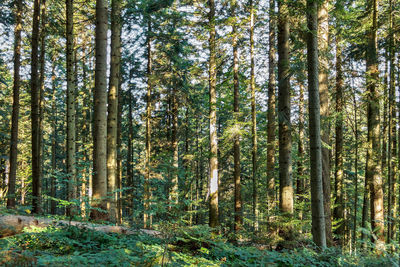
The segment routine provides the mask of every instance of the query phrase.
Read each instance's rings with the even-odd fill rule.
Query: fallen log
[[[56,220],[49,218],[44,218],[31,216],[17,215],[0,215],[0,238],[15,235],[23,232],[25,227],[26,228],[33,226],[35,227],[44,228],[49,226],[53,226],[57,227],[65,225],[69,225],[78,227],[84,229],[89,229],[106,233],[111,233],[128,234],[126,235],[135,234],[139,232],[154,236],[159,236],[160,232],[153,230],[143,229],[137,230],[122,226],[110,225],[92,224],[94,223],[72,221],[62,220]]]

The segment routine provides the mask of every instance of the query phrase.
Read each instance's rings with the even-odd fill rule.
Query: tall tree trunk
[[[40,123],[39,104],[40,92],[38,70],[38,57],[39,35],[40,7],[40,0],[34,0],[33,17],[32,36],[31,65],[31,124],[32,132],[31,136],[32,156],[32,213],[41,213],[41,183],[40,162],[41,164],[40,155],[40,145],[39,141],[40,137],[39,121]]]
[[[251,105],[252,127],[252,161],[253,199],[253,211],[252,209],[254,220],[254,230],[258,232],[258,192],[257,188],[258,184],[257,173],[257,125],[256,110],[255,87],[255,70],[254,47],[254,26],[255,22],[254,13],[254,7],[253,0],[250,0],[250,79],[251,101]],[[240,157],[239,160],[238,158],[240,165]]]
[[[289,34],[288,9],[287,2],[284,0],[279,2],[278,36],[278,54],[279,58],[278,63],[278,76],[279,92],[278,96],[279,140],[279,167],[280,189],[280,208],[281,212],[292,214],[293,212],[293,191],[292,180],[291,157],[291,149],[292,145],[291,134],[291,123],[290,118],[291,114],[290,95],[290,81],[289,72],[290,68],[289,55]]]
[[[275,0],[270,0],[269,15],[269,42],[268,61],[269,59],[268,68],[269,77],[268,88],[268,96],[267,127],[267,170],[268,192],[267,191],[268,198],[268,209],[272,210],[275,206],[275,176],[274,172],[275,166],[275,158],[276,142],[275,138],[276,120],[275,107],[276,109],[276,83],[275,76],[276,54],[275,46],[276,44],[276,35],[275,37],[276,27]]]
[[[106,210],[107,207],[105,198],[107,195],[107,157],[106,153],[107,145],[107,42],[108,16],[107,12],[108,8],[108,2],[105,0],[96,0],[96,5],[95,56],[96,60],[95,67],[95,85],[93,101],[94,101],[94,116],[93,139],[93,166],[94,174],[92,184],[92,206]],[[92,210],[91,215],[92,219],[106,219],[107,215],[105,213],[98,210]]]
[[[84,92],[84,95],[82,99],[82,124],[81,128],[82,142],[82,152],[83,156],[82,160],[85,167],[82,169],[81,188],[81,196],[80,194],[81,202],[80,204],[81,208],[81,215],[83,219],[87,219],[88,212],[87,211],[87,206],[89,172],[87,166],[87,162],[90,161],[89,156],[89,150],[86,144],[90,143],[90,110],[90,91],[87,80],[90,80],[90,75],[88,78],[87,65],[87,58],[86,50],[87,49],[83,48],[81,65],[82,69],[82,79],[83,83],[82,88],[82,92]],[[77,59],[75,62],[77,63]]]
[[[144,193],[144,209],[143,220],[144,228],[151,228],[151,217],[149,216],[150,200],[151,193],[150,190],[150,185],[151,151],[151,125],[152,97],[152,85],[151,81],[152,67],[151,35],[151,19],[150,14],[148,18],[147,41],[147,84],[146,107],[146,155],[145,164],[146,168],[145,170]]]
[[[240,134],[236,132],[234,138],[233,150],[234,154],[234,208],[235,213],[234,218],[234,229],[236,233],[241,229],[243,223],[242,214],[241,184],[240,169]],[[232,30],[232,38],[233,60],[233,87],[234,91],[233,94],[233,112],[235,124],[235,128],[239,130],[239,70],[239,57],[237,39],[237,28],[236,21],[233,21]],[[253,209],[253,215],[255,215],[255,207],[256,203],[254,200],[254,194],[256,194],[256,184],[255,170],[254,145],[256,145],[254,142],[254,130],[252,127],[253,141]],[[234,19],[237,6],[236,1],[232,3],[231,15]],[[253,104],[253,93],[252,95],[252,106]],[[252,108],[252,117],[253,115],[253,105]],[[252,122],[254,123],[254,118],[252,118]],[[253,25],[251,25],[251,29],[253,29]],[[251,15],[251,22],[253,18]],[[251,51],[253,50],[251,46]],[[256,217],[253,218],[256,220]]]
[[[381,164],[382,175],[383,179],[385,179],[389,177],[389,167],[387,163],[388,157],[388,141],[389,137],[388,130],[388,111],[389,89],[388,91],[389,85],[389,81],[388,77],[389,77],[388,73],[389,69],[388,55],[386,52],[385,57],[385,70],[383,84],[384,89],[383,96],[383,110],[382,139],[382,144],[381,151],[382,149]]]
[[[117,125],[117,165],[116,188],[117,190],[116,194],[117,202],[116,208],[117,212],[117,223],[120,224],[122,223],[122,210],[123,206],[122,199],[122,190],[123,186],[122,181],[123,174],[122,159],[121,147],[122,143],[122,121],[123,99],[121,85],[121,79],[120,77],[118,84],[118,102]]]
[[[107,206],[111,222],[116,222],[117,218],[117,194],[116,190],[118,186],[117,183],[117,148],[118,100],[118,89],[120,74],[120,63],[121,53],[120,49],[121,45],[120,43],[121,21],[121,0],[112,0],[111,5],[112,5],[111,16],[111,62],[109,83],[108,100],[107,134],[107,188],[109,200]]]
[[[355,172],[354,182],[355,186],[354,187],[354,206],[353,225],[353,242],[355,250],[356,248],[357,224],[357,220],[358,198],[358,147],[359,143],[358,138],[358,130],[357,105],[356,92],[353,88],[353,98],[354,120],[354,128],[355,148],[354,169],[355,169],[354,174]]]
[[[74,61],[75,57],[74,44],[74,25],[73,14],[74,10],[73,5],[73,0],[66,0],[66,29],[67,39],[66,46],[67,74],[67,148],[67,157],[66,161],[68,180],[68,201],[72,201],[76,199],[77,195],[76,170],[76,161],[75,157],[76,151],[76,130],[75,107],[75,82]],[[76,207],[70,205],[67,209],[67,215],[71,216],[75,214]]]
[[[22,21],[23,5],[22,0],[15,0],[16,5],[14,13],[15,13],[14,43],[14,66],[13,95],[12,118],[11,132],[10,153],[10,170],[8,187],[7,204],[7,208],[15,208],[16,203],[15,198],[16,189],[15,191],[16,182],[17,160],[18,148],[17,149],[18,142],[18,134],[19,112],[20,106],[19,101],[20,79],[21,51],[21,41]]]
[[[55,72],[56,66],[56,54],[54,54],[52,62],[52,79],[51,77],[52,83],[52,97],[51,101],[52,119],[51,118],[52,124],[51,147],[51,167],[52,165],[50,188],[50,196],[55,199],[56,195],[56,183],[57,177],[56,179],[57,172],[56,174],[57,164],[57,122],[56,89],[56,76]],[[55,215],[56,211],[56,204],[57,204],[55,200],[51,200],[50,205],[50,213]]]
[[[397,171],[396,157],[397,157],[397,139],[396,114],[395,76],[394,63],[394,36],[393,29],[394,25],[393,18],[393,1],[391,0],[389,1],[390,7],[390,11],[389,22],[390,26],[389,33],[390,34],[389,41],[390,82],[389,85],[389,150],[388,154],[389,158],[388,163],[389,167],[388,184],[388,218],[387,239],[388,243],[394,236],[394,223],[393,218],[396,213],[395,208],[395,187]]]
[[[311,177],[311,198],[312,220],[312,230],[313,240],[317,246],[323,249],[326,245],[325,221],[324,210],[324,202],[322,176],[322,152],[320,130],[320,108],[318,72],[318,34],[316,34],[318,27],[318,4],[317,0],[307,0],[307,21],[308,26],[307,49],[308,75],[309,107],[309,121],[310,143],[310,161],[311,167],[310,171]]]
[[[400,95],[400,53],[398,53],[398,57],[397,62],[398,63],[397,68],[397,76],[398,92]],[[398,133],[398,166],[397,166],[399,171],[400,169],[400,130],[396,133]],[[397,184],[398,190],[398,212],[400,209],[400,176]],[[400,225],[399,214],[397,214],[397,218],[398,224],[397,223],[398,231],[397,241],[400,243]],[[398,119],[399,124],[400,122],[400,99],[397,104],[398,112],[399,110]],[[399,266],[400,264],[400,259],[399,261]]]
[[[218,208],[218,187],[219,183],[218,178],[218,150],[217,127],[217,118],[216,111],[217,107],[216,80],[216,39],[216,33],[215,26],[216,22],[215,13],[215,5],[214,0],[208,0],[209,8],[209,12],[208,16],[209,20],[209,48],[210,52],[209,61],[209,114],[210,154],[209,162],[210,166],[209,191],[209,223],[210,227],[215,227],[219,224],[218,219],[219,215]]]
[[[299,81],[299,123],[298,127],[299,131],[298,146],[298,152],[297,173],[297,177],[296,194],[300,196],[298,200],[302,202],[304,199],[303,195],[305,192],[304,193],[305,187],[305,169],[304,162],[305,158],[304,143],[305,136],[304,129],[304,86],[302,81]]]
[[[178,187],[178,171],[179,166],[178,157],[178,109],[177,91],[178,89],[177,87],[177,83],[175,82],[172,89],[172,132],[171,137],[172,153],[173,155],[172,160],[173,160],[172,164],[173,170],[172,168],[171,187],[170,194],[171,202],[177,204],[178,202],[178,194],[179,196]]]
[[[43,154],[44,150],[43,133],[44,108],[45,80],[45,55],[46,39],[45,41],[46,35],[46,1],[42,0],[40,4],[41,4],[41,9],[40,20],[41,24],[40,29],[40,48],[39,63],[40,67],[39,74],[39,129],[39,149],[40,157],[39,170],[42,181],[41,183],[45,182],[45,179],[43,179]],[[42,210],[45,205],[42,202]],[[46,185],[45,188],[46,191]]]
[[[132,166],[133,162],[133,146],[132,144],[134,131],[133,126],[133,117],[132,112],[133,114],[133,104],[132,89],[130,88],[128,92],[129,96],[129,101],[128,108],[129,106],[128,123],[129,130],[128,135],[128,145],[127,162],[126,160],[127,168],[127,187],[130,188],[127,192],[127,198],[128,203],[126,208],[128,209],[128,214],[131,216],[133,213],[133,207],[134,209],[133,202],[135,189],[135,185],[133,179],[133,170]]]
[[[329,97],[328,74],[329,64],[328,60],[329,46],[329,32],[328,9],[329,1],[324,1],[320,6],[318,12],[318,20],[319,52],[320,50],[319,58],[320,62],[319,81],[320,102],[321,122],[322,157],[322,173],[324,196],[325,229],[326,233],[327,245],[330,246],[333,244],[332,237],[331,208],[331,195],[330,162],[330,152],[328,147],[330,143],[329,106]]]
[[[335,160],[335,207],[333,212],[335,220],[339,221],[338,227],[337,227],[335,233],[339,236],[341,245],[343,244],[342,239],[344,233],[344,229],[345,223],[344,218],[343,185],[343,83],[342,60],[342,50],[339,37],[338,35],[336,38],[336,111],[337,115],[335,130],[336,139]]]
[[[368,32],[368,45],[366,55],[366,73],[368,104],[368,134],[367,149],[366,179],[369,183],[371,207],[371,220],[372,228],[376,235],[376,246],[377,250],[383,249],[385,240],[384,237],[384,217],[383,194],[383,185],[380,166],[380,132],[379,109],[379,99],[378,80],[379,76],[377,56],[377,24],[378,0],[370,0],[368,3],[368,10],[371,21],[371,26]]]

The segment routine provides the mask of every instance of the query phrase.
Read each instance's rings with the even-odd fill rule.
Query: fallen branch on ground
[[[33,226],[35,227],[44,228],[50,226],[56,226],[69,225],[74,226],[85,229],[89,229],[106,233],[114,233],[125,234],[129,235],[138,233],[138,231],[149,235],[156,236],[160,235],[160,232],[153,230],[143,229],[137,230],[122,226],[104,225],[85,222],[70,221],[64,220],[56,220],[49,218],[44,218],[31,216],[17,215],[0,215],[0,238],[15,235],[23,232],[24,228]]]

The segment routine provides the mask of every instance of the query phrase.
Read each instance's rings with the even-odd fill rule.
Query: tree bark
[[[368,3],[368,11],[371,21],[371,26],[368,30],[368,45],[366,55],[366,74],[368,105],[368,134],[367,149],[366,179],[369,183],[371,208],[371,222],[373,231],[374,231],[377,238],[373,241],[376,242],[376,248],[378,251],[384,248],[385,239],[384,238],[384,217],[383,194],[383,185],[380,166],[380,131],[379,108],[379,97],[378,82],[379,76],[377,54],[377,24],[378,0],[370,0]]]
[[[291,149],[292,145],[291,134],[291,122],[290,118],[291,114],[290,98],[290,81],[289,72],[290,68],[289,55],[289,33],[288,10],[287,2],[284,0],[279,2],[278,36],[278,54],[279,58],[278,63],[278,79],[279,83],[278,106],[279,130],[279,167],[280,189],[280,211],[286,213],[293,214],[293,191],[292,180],[291,157]]]
[[[304,164],[305,156],[304,141],[305,137],[304,128],[304,86],[302,81],[299,81],[299,123],[298,127],[299,131],[298,148],[298,153],[297,172],[297,176],[296,195],[300,195],[299,200],[299,201],[303,201],[305,197],[301,196],[306,192],[304,192],[305,188],[305,168]]]
[[[40,121],[39,106],[40,90],[39,86],[38,63],[39,30],[40,12],[40,0],[34,0],[33,15],[32,37],[31,64],[31,123],[32,133],[31,137],[32,155],[32,212],[37,214],[41,212],[41,183],[40,162],[41,164],[40,155],[40,141],[39,143],[40,135],[39,123]]]
[[[12,118],[11,132],[10,151],[10,170],[7,197],[7,208],[14,209],[16,204],[15,198],[16,189],[15,191],[16,181],[16,174],[18,162],[17,160],[18,148],[18,132],[19,114],[20,106],[19,101],[20,79],[21,51],[21,41],[22,21],[23,5],[22,0],[15,0],[16,5],[14,13],[15,13],[14,43],[14,66],[13,89],[13,95]]]
[[[39,167],[40,176],[42,180],[41,183],[41,187],[43,187],[42,183],[47,181],[43,177],[43,154],[44,150],[43,133],[44,108],[45,80],[45,59],[46,39],[45,41],[46,35],[46,1],[42,0],[40,4],[41,5],[40,18],[41,25],[40,28],[40,34],[39,38],[40,42],[39,69],[39,145],[38,143],[40,156]],[[45,206],[42,202],[42,211]],[[44,189],[46,190],[46,186]]]
[[[105,0],[96,0],[96,8],[95,53],[96,62],[95,65],[95,72],[94,107],[93,147],[93,168],[94,172],[92,184],[93,189],[92,202],[92,206],[105,210],[107,209],[105,197],[107,196],[107,158],[106,154],[107,144],[107,41],[108,17],[107,13],[108,7],[108,2]],[[107,214],[96,209],[91,211],[91,219],[107,219]]]
[[[254,47],[254,26],[255,22],[254,13],[254,7],[253,0],[250,0],[250,79],[251,101],[251,105],[252,127],[252,161],[253,199],[253,211],[252,209],[254,220],[254,230],[258,232],[258,191],[257,189],[258,185],[258,181],[257,174],[258,176],[257,165],[257,149],[258,151],[257,144],[258,146],[257,133],[256,103],[255,94],[255,70]],[[239,159],[239,165],[240,163],[240,157]]]
[[[123,183],[122,176],[123,178],[122,155],[121,151],[122,139],[122,124],[123,100],[121,84],[121,77],[119,77],[118,84],[118,91],[117,126],[117,167],[116,186],[117,190],[116,194],[117,202],[116,208],[117,212],[116,220],[118,224],[122,223],[123,216],[122,207],[123,209],[122,194]]]
[[[75,57],[74,44],[74,25],[73,14],[74,10],[73,5],[73,0],[66,0],[66,34],[67,40],[66,44],[67,76],[67,143],[66,151],[67,150],[66,160],[68,180],[68,201],[74,201],[77,197],[76,168],[76,161],[75,157],[76,149],[76,135],[75,102],[75,80],[74,61]],[[74,205],[70,205],[67,209],[67,215],[70,216],[74,215],[76,208]]]
[[[319,96],[318,65],[318,4],[317,0],[307,0],[307,20],[308,24],[307,51],[308,73],[309,108],[309,121],[310,143],[310,161],[311,167],[310,171],[311,177],[311,198],[312,220],[312,230],[313,240],[317,246],[323,249],[326,247],[326,236],[325,227],[324,204],[323,187],[322,176],[322,151],[320,129],[320,101]]]
[[[178,198],[179,194],[178,189],[178,173],[179,169],[178,146],[178,107],[177,92],[178,90],[176,81],[172,89],[172,129],[171,140],[173,161],[172,166],[173,167],[171,181],[171,185],[172,187],[170,193],[170,198],[172,203],[177,204],[178,202]]]
[[[269,15],[269,34],[268,69],[269,76],[268,87],[268,96],[267,127],[267,175],[268,189],[267,193],[268,199],[268,209],[270,210],[274,209],[276,201],[275,196],[275,175],[274,171],[275,167],[275,158],[276,142],[275,138],[276,120],[275,107],[276,109],[276,81],[275,77],[276,57],[276,51],[275,47],[276,43],[276,23],[275,4],[275,0],[270,0]]]
[[[394,36],[393,29],[394,25],[393,20],[393,1],[391,0],[389,1],[390,9],[389,22],[390,26],[389,33],[389,58],[390,70],[389,77],[390,75],[389,92],[389,150],[388,154],[389,158],[388,163],[389,167],[388,184],[388,216],[387,239],[388,243],[394,236],[394,228],[395,224],[393,218],[396,214],[395,199],[396,201],[395,187],[397,172],[397,166],[396,162],[397,152],[397,144],[396,109],[395,80],[394,59],[395,55],[394,46]]]
[[[215,5],[214,0],[208,0],[209,9],[208,19],[209,17],[209,48],[210,52],[209,61],[209,121],[210,147],[210,156],[209,160],[210,164],[209,195],[209,223],[210,227],[215,227],[219,225],[218,198],[218,187],[219,183],[218,178],[218,150],[217,127],[216,102],[217,98],[216,91],[216,48],[215,11]]]
[[[319,75],[320,109],[321,115],[321,130],[322,152],[322,173],[324,196],[325,229],[326,233],[327,245],[330,246],[333,244],[332,235],[331,210],[331,195],[330,162],[330,152],[328,147],[330,143],[329,106],[329,96],[328,75],[329,63],[328,59],[329,47],[328,43],[329,35],[329,30],[328,9],[329,1],[324,1],[320,6],[318,12],[318,20],[319,52],[320,50],[319,58],[320,62]]]
[[[335,207],[333,213],[335,220],[339,222],[337,227],[335,233],[339,236],[340,244],[343,244],[343,237],[345,224],[344,217],[343,187],[343,83],[342,60],[342,50],[339,37],[338,35],[336,38],[336,114],[336,121],[335,132],[336,138],[335,161]]]
[[[234,158],[234,209],[235,213],[234,218],[234,231],[237,233],[241,228],[243,223],[242,214],[241,180],[240,174],[240,135],[239,131],[240,127],[239,122],[239,94],[240,96],[239,87],[239,57],[237,39],[237,28],[236,21],[233,21],[232,30],[232,38],[233,60],[233,90],[234,88],[233,97],[233,112],[236,132],[234,138],[233,150]],[[253,151],[252,149],[253,157],[253,210],[254,220],[256,220],[255,214],[256,208],[255,195],[257,191],[256,188],[256,183],[255,162],[254,145],[257,145],[254,142],[254,125],[252,125]],[[237,6],[236,0],[232,4],[231,16],[236,19],[235,14]],[[252,115],[253,117],[253,91],[252,93]],[[254,123],[254,118],[252,117],[252,123]],[[253,18],[251,14],[251,22]],[[252,74],[254,75],[254,68]],[[251,30],[253,27],[251,24]],[[251,36],[251,42],[252,40],[252,34]],[[251,46],[251,51],[253,50]]]
[[[55,72],[56,66],[56,53],[53,57],[51,78],[52,82],[52,100],[51,98],[52,106],[51,108],[52,112],[52,124],[51,147],[51,159],[52,173],[50,185],[50,196],[55,199],[56,195],[56,191],[57,159],[57,121],[56,90],[56,76]],[[50,213],[55,215],[56,211],[56,201],[51,199],[50,204]]]
[[[150,189],[150,179],[151,157],[151,123],[152,101],[152,85],[151,81],[152,69],[152,62],[151,39],[151,19],[150,14],[148,18],[147,41],[147,84],[146,107],[146,151],[145,168],[144,195],[144,206],[143,223],[145,229],[151,227],[151,218],[148,213],[150,206],[150,198],[151,194]]]
[[[132,144],[134,131],[133,126],[133,114],[132,116],[133,110],[133,104],[132,89],[130,88],[128,92],[129,96],[129,101],[128,108],[129,112],[128,117],[128,125],[129,129],[128,136],[128,145],[127,162],[126,160],[127,168],[127,182],[126,186],[131,189],[126,191],[127,195],[127,199],[128,203],[126,208],[128,209],[128,214],[131,216],[133,213],[133,207],[134,209],[133,202],[135,189],[135,185],[133,179],[133,170],[132,166],[133,162],[133,146]]]
[[[117,148],[118,100],[118,88],[120,76],[120,70],[121,46],[120,42],[121,22],[121,0],[112,0],[111,5],[111,62],[109,83],[108,100],[107,132],[107,188],[109,200],[107,206],[111,222],[116,222],[117,218],[117,198],[118,200],[116,189],[118,188],[117,181]]]
[[[353,88],[353,98],[354,120],[354,128],[355,148],[354,169],[355,169],[354,174],[355,172],[354,183],[354,205],[353,226],[353,242],[355,249],[356,247],[357,233],[357,220],[358,198],[358,150],[359,152],[358,147],[359,143],[358,138],[358,124],[357,109],[358,111],[357,105],[356,92]]]

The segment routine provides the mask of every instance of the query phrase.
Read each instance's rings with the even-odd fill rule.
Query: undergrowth
[[[274,251],[258,248],[254,245],[234,245],[212,231],[206,226],[185,227],[174,225],[165,225],[160,228],[161,233],[158,237],[140,233],[133,235],[107,234],[97,231],[70,226],[26,229],[24,233],[10,237],[0,239],[0,266],[7,266],[144,266],[381,266],[396,266],[398,259],[387,255],[377,257],[373,254],[352,255],[344,254],[339,250],[333,248],[320,252],[309,247],[301,247],[290,250]]]

